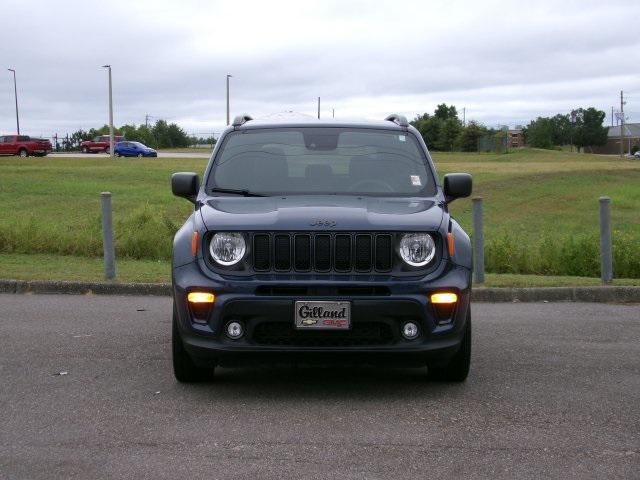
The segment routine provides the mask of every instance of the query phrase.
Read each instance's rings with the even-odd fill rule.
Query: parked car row
[[[45,156],[52,151],[52,145],[49,140],[34,138],[24,135],[9,135],[5,136],[0,136],[0,155],[19,155],[20,157],[37,156]],[[119,157],[157,157],[157,151],[137,141],[127,141],[121,136],[115,136],[114,154]],[[109,153],[109,136],[98,136],[92,140],[82,142],[80,150],[84,153]]]
[[[119,157],[157,157],[157,151],[137,141],[126,141],[123,136],[114,136],[114,154]],[[99,152],[109,153],[110,143],[110,138],[107,134],[81,143],[81,151],[84,153],[101,153]]]
[[[50,141],[43,139],[34,138],[24,135],[9,135],[5,136],[0,136],[0,155],[18,155],[22,157],[26,157],[31,155],[46,156],[52,149],[52,145]]]

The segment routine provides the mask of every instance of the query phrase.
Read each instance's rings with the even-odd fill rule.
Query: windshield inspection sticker
[[[399,135],[398,137],[399,141],[404,142],[406,141],[406,136],[404,135]]]
[[[413,186],[421,186],[421,180],[419,176],[415,175],[410,175],[411,183]]]

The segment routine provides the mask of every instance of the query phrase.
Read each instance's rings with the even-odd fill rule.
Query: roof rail
[[[254,120],[253,119],[253,118],[247,114],[243,114],[235,117],[232,124],[235,128],[242,125],[248,121]]]
[[[402,115],[396,114],[391,114],[384,119],[387,121],[391,121],[402,127],[408,127],[408,123],[406,117]]]

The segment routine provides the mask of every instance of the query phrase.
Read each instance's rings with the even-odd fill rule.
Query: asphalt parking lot
[[[426,382],[423,370],[351,368],[347,370],[293,367],[219,370],[213,383],[191,386],[177,384],[172,377],[170,358],[170,298],[138,297],[0,294],[0,478],[253,478],[354,478],[371,479],[488,477],[500,478],[638,478],[640,470],[640,306],[572,303],[480,304],[473,305],[474,338],[472,371],[468,382],[458,385]]]

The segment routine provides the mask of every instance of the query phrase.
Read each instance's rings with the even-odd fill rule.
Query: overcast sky
[[[22,133],[49,136],[102,125],[108,121],[107,73],[100,65],[113,65],[115,124],[143,123],[146,114],[178,123],[189,133],[219,132],[225,124],[225,74],[232,74],[231,115],[247,112],[255,116],[285,111],[315,114],[317,97],[322,96],[322,115],[337,117],[381,118],[394,111],[412,118],[418,113],[431,112],[440,102],[466,107],[467,117],[491,126],[525,124],[534,117],[569,111],[573,108],[595,106],[607,112],[608,123],[612,105],[619,109],[619,90],[628,91],[628,121],[640,121],[640,1],[614,1],[425,1],[247,1],[94,1],[3,0],[0,54],[2,66],[16,69]],[[5,69],[0,76],[0,133],[15,132],[13,77]]]

